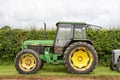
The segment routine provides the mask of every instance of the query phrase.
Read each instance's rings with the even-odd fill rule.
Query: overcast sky
[[[47,23],[47,27],[51,28],[55,27],[55,23],[59,21],[70,21],[85,22],[90,24],[94,24],[99,25],[105,27],[120,26],[120,0],[0,0],[0,27],[7,25],[12,26],[12,28],[30,28],[30,26],[35,26],[35,25],[40,28],[41,27],[42,27],[44,22],[46,22]]]

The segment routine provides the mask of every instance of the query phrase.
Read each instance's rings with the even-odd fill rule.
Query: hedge
[[[38,39],[38,40],[42,39],[40,40],[44,39],[44,31],[43,29],[37,30],[34,28],[30,30],[14,29],[12,29],[8,26],[6,26],[0,29],[0,64],[5,63],[9,63],[14,62],[15,57],[17,54],[21,49],[21,48],[23,41],[28,40],[33,40],[31,39],[36,40]],[[52,39],[54,39],[55,31],[56,30],[49,30],[45,33],[47,34],[46,39],[54,40]]]
[[[40,40],[44,39],[44,31],[45,30],[41,29],[38,30],[34,28],[30,30],[15,29],[11,29],[11,28],[7,26],[6,28],[6,26],[0,29],[0,64],[4,63],[2,62],[9,63],[14,62],[15,57],[17,54],[21,49],[21,48],[23,41],[27,40],[36,39]],[[88,34],[87,34],[89,39],[90,39],[94,42],[94,46],[98,53],[99,59],[99,64],[101,65],[108,66],[111,60],[111,54],[113,53],[111,53],[113,49],[120,49],[120,29],[111,29],[109,30],[98,30],[100,31],[92,30],[88,30]],[[47,30],[47,31],[46,35],[47,33],[46,39],[53,40],[55,35],[55,31],[54,29],[52,30]]]

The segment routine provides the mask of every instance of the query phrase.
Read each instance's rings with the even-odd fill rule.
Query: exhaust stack
[[[46,23],[44,23],[44,40],[46,40]]]

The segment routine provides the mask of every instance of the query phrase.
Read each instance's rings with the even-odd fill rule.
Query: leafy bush
[[[38,30],[33,28],[32,30],[13,29],[12,29],[9,27],[4,27],[0,29],[0,62],[4,63],[2,62],[9,62],[7,63],[13,62],[16,55],[21,49],[21,48],[23,41],[28,40],[35,39],[40,40],[44,39],[44,30],[40,29]],[[99,57],[99,64],[101,65],[108,66],[110,62],[111,58],[111,53],[113,49],[120,49],[120,29],[114,29],[110,30],[98,30],[100,31],[90,30],[88,32],[88,38],[92,40],[94,42],[94,46],[98,53]],[[55,32],[55,30],[48,30],[46,33],[46,39],[53,40],[54,40]]]
[[[44,39],[44,30],[41,29],[39,30],[34,29],[30,30],[14,29],[12,29],[8,27],[3,27],[5,28],[1,28],[0,31],[0,64],[5,62],[6,64],[6,62],[9,63],[14,62],[15,57],[17,54],[21,49],[21,48],[23,41],[28,40],[32,40],[32,39],[36,40],[40,40]],[[46,34],[47,34],[46,39],[54,40],[52,39],[54,39],[55,31],[56,30],[48,30]]]
[[[120,49],[120,29],[116,30],[118,29],[113,29],[111,30],[107,30],[93,31],[88,31],[88,34],[91,36],[89,37],[93,42],[94,40],[94,45],[98,53],[99,57],[99,63],[102,65],[108,66],[110,62],[112,57],[111,58],[112,52],[112,50],[115,49]]]

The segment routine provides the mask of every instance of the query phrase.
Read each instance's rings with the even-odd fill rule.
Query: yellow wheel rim
[[[93,57],[90,51],[84,47],[78,47],[74,49],[73,49],[70,54],[69,59],[71,65],[74,69],[83,71],[84,70],[88,69],[91,65],[93,60]]]
[[[22,70],[27,71],[31,71],[35,68],[36,64],[36,58],[34,57],[35,56],[29,53],[26,54],[24,54],[20,57],[19,61],[19,65]]]

